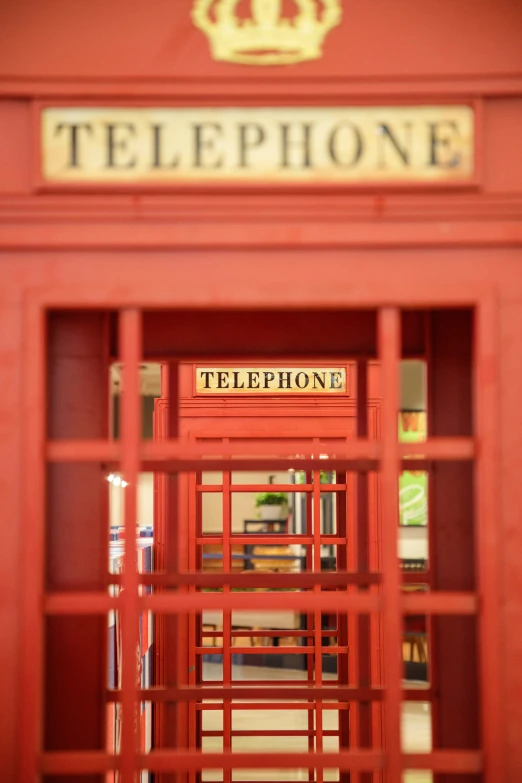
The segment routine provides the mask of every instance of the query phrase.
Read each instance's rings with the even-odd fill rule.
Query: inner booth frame
[[[496,294],[468,287],[465,295],[441,282],[438,286],[419,283],[414,298],[409,291],[390,300],[384,279],[371,294],[357,288],[342,291],[342,306],[348,310],[365,308],[377,310],[378,350],[383,389],[381,434],[376,442],[362,438],[346,443],[340,453],[320,463],[323,470],[379,469],[382,512],[382,590],[376,595],[369,593],[287,593],[285,607],[319,612],[338,607],[341,596],[345,611],[357,614],[379,612],[383,623],[385,685],[347,695],[347,700],[376,699],[383,701],[385,749],[348,749],[337,753],[284,753],[273,755],[257,752],[201,753],[195,750],[157,750],[144,757],[136,749],[135,706],[142,700],[167,701],[170,693],[138,689],[133,665],[124,664],[135,660],[140,610],[175,615],[207,609],[281,609],[282,595],[216,594],[177,592],[141,595],[138,588],[145,578],[137,574],[135,536],[125,537],[125,568],[122,578],[122,590],[116,598],[104,592],[46,592],[44,575],[46,471],[47,464],[79,462],[117,464],[129,483],[125,506],[125,527],[134,530],[136,520],[136,483],[141,468],[176,472],[221,469],[225,458],[229,469],[273,469],[274,458],[263,459],[259,444],[241,447],[248,454],[237,460],[224,444],[208,448],[171,439],[160,442],[141,441],[139,386],[143,310],[187,308],[228,311],[236,309],[238,303],[221,295],[219,304],[163,283],[139,292],[122,286],[117,293],[109,286],[34,289],[25,297],[23,363],[24,473],[31,476],[31,491],[22,495],[26,540],[23,556],[21,699],[20,780],[28,783],[43,775],[102,773],[116,768],[128,782],[141,768],[159,772],[217,768],[227,771],[252,767],[319,770],[385,771],[387,783],[400,783],[403,770],[424,769],[440,773],[481,774],[487,783],[503,780],[503,746],[501,714],[499,547],[499,531],[496,520],[499,485],[499,447],[496,421],[499,405],[497,362],[499,347]],[[107,615],[110,610],[121,611],[123,676],[121,691],[107,696],[121,703],[123,722],[121,754],[116,757],[101,751],[43,752],[44,623],[49,616]],[[425,754],[405,753],[401,751],[400,720],[402,665],[400,659],[401,619],[404,614],[477,617],[481,708],[481,748],[437,750]],[[475,527],[477,586],[474,592],[439,592],[403,595],[397,552],[398,518],[398,478],[401,468],[451,460],[475,463]],[[399,444],[397,426],[399,406],[400,310],[469,307],[474,313],[473,437],[434,437],[421,444]],[[120,333],[120,360],[124,367],[121,440],[49,440],[46,431],[46,313],[56,310],[117,310]],[[285,310],[296,308],[293,300],[282,291],[270,309]],[[317,470],[314,447],[300,461],[299,470]],[[330,309],[331,303],[316,300],[299,302],[301,307]],[[289,458],[280,458],[277,465],[289,465]],[[267,453],[273,454],[275,446],[267,443]]]

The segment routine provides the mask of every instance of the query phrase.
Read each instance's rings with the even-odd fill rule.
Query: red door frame
[[[335,396],[335,406],[332,410],[332,397],[294,394],[274,395],[237,394],[232,398],[219,395],[198,395],[195,389],[195,364],[180,366],[175,386],[180,389],[181,414],[179,424],[180,436],[190,442],[238,437],[255,440],[271,438],[312,441],[320,432],[324,438],[346,438],[348,418],[352,424],[350,437],[355,438],[358,412],[361,406],[354,398],[357,374],[354,362],[347,365],[347,394]],[[367,647],[369,656],[352,656],[350,675],[340,654],[339,682],[344,685],[359,682],[370,686],[381,682],[380,676],[381,666],[376,643]],[[192,543],[198,527],[196,474],[191,474],[182,482],[180,519],[188,518],[188,559],[184,566],[190,571],[202,567]],[[371,715],[367,713],[360,722],[358,705],[353,705],[351,729],[345,712],[339,713],[341,749],[357,743],[361,747],[371,747]],[[165,476],[160,474],[155,477],[157,510],[155,518],[158,557],[163,564],[162,554],[168,521]],[[351,542],[349,548],[352,567],[355,562],[354,493],[349,494],[351,512],[347,514],[346,492],[337,494],[340,525]],[[195,653],[196,629],[190,619],[186,629],[189,660],[182,663],[182,671],[195,671],[190,677],[191,684],[196,684],[196,674],[202,658]],[[169,419],[169,396],[156,400],[155,437],[163,440],[168,432],[165,424]],[[183,714],[183,720],[189,729],[184,741],[200,748],[202,712],[198,711],[195,715]],[[156,657],[159,667],[158,685],[164,685],[165,645],[163,623],[160,622],[156,636]],[[165,708],[158,704],[156,712],[156,740],[158,747],[168,747],[169,741],[165,733]],[[230,613],[225,613],[223,632],[223,655],[230,665]],[[375,438],[378,428],[378,402],[373,400],[363,409],[371,415],[371,436]],[[162,393],[167,394],[172,384],[170,367],[166,364],[162,367]],[[224,725],[225,749],[231,747],[226,738],[230,738],[231,726],[230,701],[228,710],[224,708]],[[365,548],[361,539],[357,557],[376,564],[376,553]],[[253,357],[247,362],[234,361],[234,366],[264,366],[266,359]],[[340,615],[339,644],[347,646],[346,630]],[[283,367],[302,366],[302,361],[290,360],[274,363]],[[340,546],[340,567],[346,570],[347,562],[345,549]],[[380,736],[380,717],[375,713],[373,723],[376,738]],[[313,743],[313,713],[309,710],[309,742]],[[175,662],[171,678],[181,681],[183,677]],[[364,517],[363,528],[368,531],[368,519],[360,505],[360,517]],[[230,514],[229,502],[224,498],[223,516]],[[228,536],[223,529],[223,549],[228,552]],[[365,532],[366,547],[376,539]],[[224,571],[232,570],[228,559],[224,564]],[[315,619],[311,614],[308,618],[310,629]],[[267,491],[264,487],[258,486],[251,491]],[[376,379],[374,371],[370,379],[374,387]],[[358,679],[354,668],[357,664],[360,668]],[[360,629],[359,637],[364,640],[364,629]],[[215,361],[212,366],[228,366]],[[309,571],[312,567],[312,560],[307,560]],[[222,491],[226,494],[229,481]],[[379,631],[373,628],[374,638]],[[284,431],[280,423],[284,418]],[[309,668],[309,676],[315,671]]]
[[[497,433],[493,423],[497,405],[496,374],[491,372],[497,353],[494,303],[489,295],[478,294],[476,300],[468,290],[467,301],[476,308],[475,436],[481,448],[468,438],[436,438],[416,449],[409,445],[407,453],[419,453],[430,459],[468,459],[474,454],[478,466],[477,501],[477,537],[480,602],[470,593],[443,593],[399,600],[396,564],[396,517],[398,461],[403,452],[396,444],[397,426],[397,394],[386,397],[383,412],[384,443],[383,460],[383,542],[384,588],[388,607],[384,615],[386,639],[400,641],[399,610],[416,613],[481,614],[480,639],[482,675],[483,725],[488,780],[503,780],[500,732],[500,673],[498,665],[499,647],[490,641],[498,637],[498,573],[495,568],[498,537],[493,514],[497,496]],[[24,590],[24,656],[22,663],[24,690],[23,748],[38,747],[38,706],[41,695],[41,670],[34,666],[34,653],[41,656],[42,605],[47,615],[103,611],[115,603],[103,595],[73,594],[42,594],[42,578],[44,471],[45,461],[112,460],[119,457],[119,447],[115,443],[95,441],[50,442],[47,447],[43,404],[45,356],[42,319],[45,308],[96,308],[101,289],[78,291],[74,296],[60,288],[33,294],[27,304],[27,342],[24,356],[30,380],[26,387],[27,443],[27,466],[35,477],[35,491],[26,497],[27,531],[36,545],[25,550],[25,574],[33,574]],[[139,315],[135,308],[136,295],[132,291],[126,295],[102,294],[103,304],[122,309],[123,362],[135,371],[125,383],[129,401],[123,415],[122,467],[135,487],[139,464],[138,383],[139,347],[141,340]],[[398,709],[400,701],[400,668],[391,658],[387,660],[387,691],[386,734],[390,780],[396,780],[402,764],[419,766],[421,759],[400,754]],[[384,388],[398,390],[399,327],[398,312],[387,305],[387,300],[380,319],[380,345]],[[127,717],[127,730],[123,735],[123,767],[130,779],[136,760],[133,733],[130,729],[137,695],[135,682],[128,670],[124,683],[123,712]],[[436,751],[422,760],[422,766],[438,770],[478,771],[482,759],[474,752]],[[101,756],[90,761],[81,755],[45,754],[42,761],[46,771],[102,769],[106,763]],[[443,286],[438,293],[432,288],[423,297],[419,291],[413,301],[397,295],[398,306],[448,306],[452,296]],[[132,570],[125,570],[122,610],[131,617],[137,611],[137,578]],[[142,446],[142,455],[157,460],[180,460],[180,451],[174,442],[164,448]],[[139,297],[145,308],[172,306],[172,299],[156,289]],[[21,760],[24,780],[34,776],[40,758],[25,753]],[[128,630],[123,643],[126,660],[134,659],[137,639]],[[376,304],[373,298],[362,298],[359,291],[353,298],[346,294],[346,307]],[[174,604],[160,596],[142,599],[141,604],[152,609]],[[135,490],[130,490],[126,514],[129,525],[135,517]],[[367,458],[374,451],[362,442],[347,452],[353,456],[360,454]],[[336,765],[365,763],[361,756],[336,756]],[[130,563],[135,556],[132,537],[125,539]],[[173,762],[159,754],[155,763],[160,769]],[[178,607],[192,605],[190,600],[177,597]],[[192,754],[181,757],[186,764],[196,762]],[[274,608],[273,601],[263,599],[261,606]],[[189,455],[178,464],[187,467],[191,464]],[[360,598],[353,605],[370,606]],[[249,762],[263,764],[257,756]],[[328,765],[329,759],[313,763]]]

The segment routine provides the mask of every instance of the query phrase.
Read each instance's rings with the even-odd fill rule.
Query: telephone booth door
[[[328,460],[328,451],[341,449],[356,438],[358,422],[376,438],[379,406],[356,403],[355,388],[341,409],[317,416],[318,398],[311,398],[316,407],[303,405],[301,400],[270,398],[270,416],[263,400],[250,400],[250,409],[229,410],[227,418],[201,415],[181,420],[182,436],[191,444],[222,446],[241,454],[243,446],[256,451],[273,473],[261,484],[258,473],[227,470],[190,472],[179,482],[179,520],[188,520],[179,537],[188,537],[185,547],[177,541],[185,559],[184,568],[198,575],[206,593],[245,594],[250,600],[242,611],[228,609],[209,611],[185,621],[186,648],[177,660],[168,661],[161,627],[157,654],[161,675],[183,678],[186,686],[212,692],[214,699],[202,699],[176,711],[188,746],[203,749],[278,749],[289,743],[297,750],[320,753],[357,746],[370,748],[383,733],[380,703],[361,698],[371,685],[383,682],[379,618],[347,616],[338,603],[359,587],[376,596],[378,588],[379,545],[376,478],[346,470],[328,472],[317,469],[282,471],[278,466],[278,452],[300,459],[301,452],[311,452],[316,460]],[[240,529],[235,506],[247,507],[243,500],[268,493],[286,495],[288,504],[268,521],[252,513]],[[168,526],[168,488],[166,476],[157,475],[155,530],[159,547]],[[155,437],[161,441],[167,430],[169,396],[155,401]],[[280,612],[279,591],[302,592],[305,599],[292,611]],[[163,707],[158,712],[158,742],[172,718]],[[309,610],[307,599],[328,592],[325,609]],[[360,392],[365,393],[367,363],[360,361]],[[352,384],[356,380],[357,366],[352,362],[347,367]],[[169,388],[169,365],[163,369],[164,390]],[[256,609],[258,599],[272,599],[262,611]],[[360,701],[351,701],[357,682]],[[196,585],[189,585],[188,592],[196,592]],[[359,564],[362,574],[353,574]]]
[[[301,361],[353,359],[356,391],[352,415],[302,419],[281,418],[277,427],[230,416],[213,427],[186,425],[191,404],[181,395],[179,366],[194,361],[194,332],[183,331],[185,312],[173,310],[169,292],[137,307],[135,292],[109,301],[114,311],[100,319],[92,292],[84,291],[56,306],[56,298],[37,297],[28,305],[26,361],[32,375],[25,402],[28,472],[33,478],[33,491],[24,499],[29,545],[25,551],[24,640],[22,668],[23,749],[44,749],[20,755],[21,780],[78,776],[98,782],[111,773],[125,783],[154,776],[159,780],[341,780],[352,783],[451,783],[503,780],[499,712],[497,533],[494,514],[496,496],[496,351],[493,302],[477,294],[467,307],[447,307],[443,290],[436,303],[413,313],[411,300],[386,305],[347,299],[352,311],[291,313],[285,327],[267,336],[251,330],[250,315],[226,310],[199,312],[209,360],[235,361],[248,340],[266,341],[265,356],[284,363],[297,336],[304,342]],[[110,344],[123,367],[121,434],[118,440],[90,431],[59,403],[70,342],[94,323],[97,337],[83,354],[73,353],[77,385],[96,377],[104,388]],[[404,591],[411,577],[401,572],[398,554],[399,479],[404,470],[429,473],[429,560],[425,591]],[[122,569],[108,574],[106,519],[95,517],[100,541],[80,523],[70,529],[70,509],[62,504],[64,481],[88,503],[102,502],[108,471],[119,471],[126,482]],[[267,490],[303,496],[304,526],[241,532],[232,524],[235,497]],[[398,441],[400,361],[413,355],[426,355],[428,378],[428,433],[425,442]],[[140,573],[136,540],[137,486],[140,471],[155,472],[157,512],[154,571]],[[401,649],[404,617],[423,618],[430,630],[430,682],[423,690],[405,684]],[[306,660],[300,677],[235,677],[236,656],[253,657],[253,642],[277,637],[281,645],[264,645],[263,656],[299,656]],[[156,406],[155,440],[142,439],[139,364],[154,357],[165,362],[163,396]],[[401,728],[404,702],[429,702],[432,714],[429,746],[420,751],[406,743]],[[144,615],[152,614],[158,640],[154,685],[144,687],[137,665]],[[59,570],[44,571],[43,552],[52,559],[65,529],[74,564],[90,564],[95,543],[100,577],[73,568],[58,582]],[[121,630],[121,680],[108,689],[105,669],[107,616],[115,611]],[[282,611],[304,619],[294,627],[244,626],[244,616],[253,613],[273,616]],[[118,751],[106,750],[106,708],[116,705],[122,718]],[[371,361],[379,363],[381,406],[374,422],[369,414],[368,380]],[[139,717],[144,705],[152,706],[155,736],[151,752],[142,749]],[[255,722],[267,708],[273,713],[301,713],[300,723],[289,728]],[[283,547],[283,561],[304,559],[302,570],[263,569],[264,558],[281,563],[271,547]],[[204,496],[218,497],[220,526],[208,531],[204,514]],[[336,527],[327,531],[320,524],[322,497],[334,498]],[[81,678],[73,694],[59,684],[83,671],[93,674],[86,691]],[[274,474],[275,482],[241,483],[240,476]],[[80,628],[89,628],[90,645],[74,646]],[[324,546],[334,553],[334,567],[323,569]],[[47,414],[41,402],[51,383],[53,406]],[[327,656],[337,656],[336,672],[324,671]],[[332,329],[332,318],[345,325],[348,312],[351,329]],[[205,569],[209,554],[218,559],[218,568]],[[106,342],[104,323],[116,325]],[[302,484],[290,480],[291,471],[302,476]],[[95,412],[104,421],[100,395]],[[322,483],[322,472],[336,478]],[[213,653],[220,662],[202,660]]]

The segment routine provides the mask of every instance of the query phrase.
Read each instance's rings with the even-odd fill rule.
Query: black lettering
[[[455,136],[460,137],[459,129],[456,122],[452,121],[443,121],[439,123],[428,123],[430,142],[430,154],[428,166],[439,166],[442,168],[453,168],[458,166],[461,162],[461,153],[456,151],[452,153],[451,148],[451,143]],[[441,135],[441,126],[446,126],[446,130],[449,130],[449,134]],[[440,159],[440,154],[443,149],[446,154],[446,158],[444,161]]]
[[[162,144],[163,139],[162,132],[164,126],[156,124],[152,125],[153,137],[153,157],[152,168],[162,168],[166,167],[171,168],[176,168],[179,164],[179,155],[176,159],[175,157],[170,163],[163,165]]]
[[[258,371],[248,371],[248,388],[251,389],[255,389],[259,388],[260,384],[259,379],[259,375],[260,375]],[[254,384],[254,376],[256,376],[255,381],[256,379],[256,384]]]
[[[136,130],[134,125],[130,123],[122,123],[107,123],[107,161],[106,166],[109,168],[132,168],[136,165],[137,159],[135,155],[126,162],[116,162],[115,157],[117,152],[124,153],[128,152],[127,145],[130,137],[136,136]],[[119,131],[127,131],[130,136],[126,138],[117,139],[116,134]]]
[[[69,168],[78,167],[80,166],[79,157],[79,134],[80,130],[86,130],[91,136],[94,128],[88,123],[80,123],[76,124],[72,123],[60,123],[55,130],[55,136],[60,134],[65,129],[70,130],[70,135],[69,139],[70,143],[70,152],[68,166]]]
[[[307,387],[309,384],[309,379],[310,381],[308,374],[304,372],[298,372],[295,378],[295,382],[298,388],[302,389]],[[305,381],[302,385],[299,380],[302,375]]]
[[[331,379],[330,388],[333,389],[338,389],[342,387],[342,377],[340,371],[335,371],[337,372],[332,372],[330,373]]]
[[[244,168],[248,166],[247,157],[247,152],[250,150],[260,146],[265,140],[265,131],[261,125],[253,123],[239,125],[239,166]],[[250,131],[254,131],[255,135],[251,135]]]
[[[290,381],[291,383],[291,373],[287,372],[279,371],[279,383],[278,388],[286,388],[291,389]]]
[[[329,153],[332,162],[339,166],[349,167],[355,165],[360,159],[363,153],[363,139],[360,130],[352,122],[344,122],[335,127],[331,132],[328,145]],[[350,130],[353,136],[353,152],[350,159],[340,160],[338,137],[343,128]],[[342,149],[346,149],[346,145],[341,145]]]
[[[233,388],[237,389],[241,389],[245,388],[243,382],[240,387],[239,382],[239,372],[234,370],[233,375],[234,379],[234,383]]]
[[[203,376],[205,383],[204,388],[209,389],[210,387],[210,376],[214,376],[216,372],[212,371],[201,371],[201,376]]]
[[[290,147],[297,147],[302,150],[303,156],[302,168],[309,168],[311,165],[311,142],[312,124],[304,124],[297,126],[302,128],[304,137],[300,140],[290,140],[290,134],[293,126],[286,124],[281,124],[282,140],[282,161],[281,166],[286,168],[290,167]]]
[[[214,151],[214,144],[222,132],[222,127],[217,123],[194,124],[194,138],[195,142],[194,159],[194,166],[197,168],[220,168],[223,164],[223,155],[214,159],[214,162],[207,163],[207,166],[203,162],[203,151]],[[210,130],[214,130],[217,135],[205,138],[204,132]]]
[[[378,149],[378,164],[380,168],[386,168],[385,156],[386,142],[388,139],[392,144],[394,148],[399,155],[406,166],[410,164],[409,156],[411,151],[412,141],[412,127],[410,122],[406,122],[404,125],[406,140],[406,146],[401,146],[398,140],[388,125],[383,122],[378,128],[378,137],[377,141]]]
[[[218,381],[217,385],[219,389],[228,388],[229,388],[228,380],[228,376],[227,372],[223,371],[218,371],[217,375],[218,377]]]
[[[314,389],[317,388],[318,383],[321,388],[325,389],[326,377],[326,375],[323,371],[322,376],[322,380],[319,373],[320,372],[314,371],[313,374],[313,383]]]
[[[264,374],[265,380],[264,384],[264,388],[267,389],[269,388],[271,382],[275,379],[275,375],[274,373],[269,371],[265,371]]]

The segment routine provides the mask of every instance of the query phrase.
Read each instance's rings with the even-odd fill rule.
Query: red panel
[[[21,519],[21,499],[19,489],[23,476],[20,460],[20,436],[19,427],[22,389],[19,356],[22,326],[22,314],[15,304],[16,294],[12,294],[11,302],[4,291],[6,297],[0,306],[0,372],[3,388],[0,398],[0,494],[2,498],[2,511],[5,520],[10,520],[3,528],[3,545],[0,549],[0,593],[2,597],[2,642],[0,646],[0,669],[4,674],[2,689],[2,708],[0,712],[0,735],[2,739],[1,767],[6,778],[16,780],[15,765],[19,724],[13,718],[19,698],[20,664],[19,645],[20,619],[19,610],[21,601],[22,575],[20,556],[25,527],[16,522]]]
[[[31,147],[31,128],[32,120],[31,107],[27,101],[0,101],[0,136],[2,140],[0,147],[0,167],[2,174],[0,185],[0,193],[7,195],[26,193],[30,191],[32,173],[31,168],[33,162],[28,154]]]
[[[499,193],[504,192],[519,192],[522,188],[522,151],[518,142],[522,125],[522,102],[521,98],[510,100],[499,98],[485,103],[485,158],[484,165],[485,187],[489,190]]]
[[[106,644],[107,623],[104,617],[54,617],[48,619],[46,629],[45,749],[50,750],[85,749],[101,749],[105,747],[105,724],[103,690],[107,679]],[[107,583],[108,487],[101,464],[54,464],[48,468],[47,566],[46,583],[48,590],[103,590]],[[55,438],[108,437],[108,356],[107,319],[103,314],[85,315],[66,314],[52,317],[49,324],[48,435]],[[92,650],[89,656],[81,655],[81,650]],[[90,780],[101,780],[95,774]]]
[[[480,746],[477,655],[478,638],[475,618],[450,617],[433,620],[433,686],[439,697],[434,705],[434,745],[438,748],[476,748]],[[430,535],[431,541],[430,563],[434,590],[473,590],[476,584],[473,521],[473,469],[471,464],[436,464],[430,475],[431,497]],[[429,370],[429,433],[435,436],[466,436],[472,433],[472,313],[438,313],[431,316],[431,350]],[[439,783],[475,783],[477,776],[441,775]]]
[[[0,60],[0,72],[6,75],[68,80],[72,77],[96,79],[204,78],[207,87],[209,70],[215,79],[265,80],[264,70],[216,62],[210,58],[208,40],[190,21],[191,0],[177,0],[175,9],[167,0],[152,0],[145,14],[140,0],[113,0],[110,7],[96,1],[90,9],[58,0],[48,7],[34,0],[2,5],[0,21],[5,41]],[[303,64],[289,71],[288,67],[270,67],[270,78],[312,79],[316,77],[347,76],[360,79],[391,78],[404,80],[427,76],[491,74],[512,74],[520,71],[521,57],[519,45],[520,19],[517,0],[482,0],[479,6],[472,0],[462,0],[441,10],[438,0],[426,0],[421,6],[408,0],[390,0],[377,16],[372,7],[362,3],[346,9],[341,26],[330,31],[322,60]],[[467,46],[462,46],[462,30],[467,32]],[[125,20],[125,35],[121,34],[121,20]],[[136,51],[140,51],[139,67],[136,61]]]
[[[502,514],[495,517],[501,524],[499,534],[504,544],[502,551],[504,564],[501,577],[501,599],[506,602],[501,617],[502,626],[499,644],[504,653],[502,657],[502,685],[501,696],[504,696],[502,727],[504,734],[506,757],[505,780],[522,779],[522,753],[520,747],[520,728],[522,720],[522,634],[519,630],[522,626],[522,568],[522,537],[520,533],[520,510],[522,506],[522,452],[520,448],[520,433],[522,429],[522,407],[519,400],[519,376],[522,365],[522,342],[519,338],[521,326],[520,317],[522,302],[515,299],[511,302],[503,304],[500,318],[500,338],[501,352],[498,358],[501,365],[500,377],[501,389],[499,424],[502,448],[499,467],[503,501]]]

